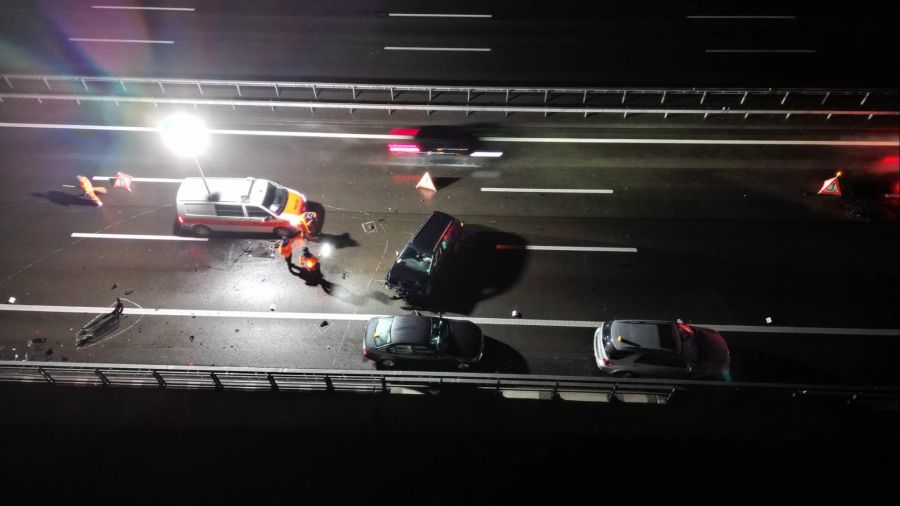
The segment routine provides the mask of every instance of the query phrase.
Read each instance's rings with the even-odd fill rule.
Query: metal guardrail
[[[501,113],[581,114],[585,117],[600,114],[630,115],[635,114],[690,115],[772,115],[863,116],[867,118],[900,115],[900,95],[897,90],[759,89],[695,88],[585,88],[485,87],[268,81],[205,80],[159,78],[28,75],[4,74],[3,78],[6,88],[0,96],[0,102],[7,99],[92,101],[206,105],[284,107],[318,109],[383,110],[389,113],[401,110],[432,112]]]
[[[471,373],[286,369],[282,368],[214,367],[0,361],[0,382],[32,383],[102,387],[111,386],[126,387],[255,391],[338,392],[412,394],[438,395],[457,390],[492,392],[504,397],[519,398],[604,402],[615,401],[663,404],[675,402],[689,394],[702,395],[747,395],[782,400],[809,398],[846,403],[877,404],[897,411],[900,406],[900,388],[881,386],[814,385],[611,378]]]

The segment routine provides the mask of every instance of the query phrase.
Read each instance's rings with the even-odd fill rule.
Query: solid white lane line
[[[705,53],[816,53],[816,50],[804,49],[706,49]]]
[[[546,246],[524,245],[496,244],[496,250],[522,250],[549,251],[591,252],[605,252],[628,253],[637,253],[637,248],[627,247],[588,247],[566,246]]]
[[[180,183],[184,181],[184,178],[152,178],[134,177],[132,181],[139,182],[147,182],[170,183]],[[99,181],[103,181],[116,180],[115,176],[93,176],[92,180]]]
[[[449,47],[407,47],[385,46],[384,50],[405,51],[452,51],[475,52],[490,52],[491,48],[467,48],[457,47],[453,48]]]
[[[796,19],[796,16],[790,15],[770,15],[768,16],[764,15],[760,16],[746,15],[727,16],[705,15],[687,15],[686,19]]]
[[[160,40],[148,40],[126,39],[112,39],[90,38],[69,38],[69,41],[78,42],[87,42],[110,43],[132,43],[155,44],[174,44],[174,41]]]
[[[500,188],[482,187],[480,191],[487,192],[505,192],[528,193],[560,193],[583,194],[611,194],[615,192],[611,189],[558,189],[522,188]]]
[[[389,17],[423,17],[446,18],[492,18],[492,14],[441,14],[419,13],[389,13]]]
[[[490,142],[614,144],[659,144],[710,145],[817,146],[894,147],[900,146],[900,139],[883,141],[827,140],[723,139],[712,139],[600,138],[558,137],[504,137],[490,136],[478,138],[483,141]],[[216,129],[208,131],[213,134],[228,135],[272,136],[351,139],[394,140],[408,140],[414,137],[409,135],[371,134],[291,131],[251,130],[232,130]],[[159,129],[154,127],[93,125],[81,124],[59,124],[0,122],[0,127],[13,128],[89,130],[110,131],[145,132],[159,134]]]
[[[227,311],[205,310],[139,308],[126,307],[123,313],[135,315],[160,316],[188,316],[222,318],[243,318],[350,321],[365,321],[384,314],[314,313],[260,311]],[[691,324],[723,331],[762,333],[795,334],[853,335],[900,337],[900,329],[831,328],[827,327],[783,327],[706,324]],[[586,321],[504,318],[470,318],[445,316],[445,318],[468,320],[480,325],[539,326],[595,328],[601,325],[602,321]],[[0,304],[0,311],[89,314],[106,313],[111,311],[111,307],[32,305]]]
[[[751,140],[743,139],[648,139],[636,138],[632,139],[610,138],[588,138],[566,137],[560,138],[538,137],[481,137],[480,140],[488,142],[556,143],[616,144],[670,144],[675,145],[679,144],[690,145],[752,145],[821,146],[894,147],[900,146],[900,139],[887,141],[857,141],[835,140],[792,140],[758,139]]]
[[[195,11],[195,8],[169,7],[142,7],[126,6],[104,5],[92,5],[91,8],[96,9],[105,9],[128,10],[147,10],[170,11],[178,11],[191,12]]]
[[[141,235],[119,234],[84,233],[83,233],[72,233],[71,237],[83,238],[110,239],[126,239],[149,240],[160,240],[183,241],[207,241],[207,238],[199,238],[159,235]]]
[[[811,327],[789,327],[729,325],[692,323],[691,325],[699,327],[708,327],[723,332],[769,333],[787,334],[812,334],[835,335],[856,335],[879,336],[900,336],[900,329],[871,329],[849,328]]]

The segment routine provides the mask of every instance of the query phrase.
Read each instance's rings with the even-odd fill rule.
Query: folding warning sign
[[[836,195],[841,196],[841,191],[839,181],[837,176],[825,181],[822,186],[818,193],[819,194],[832,195]]]
[[[125,189],[130,192],[134,191],[133,190],[133,177],[121,172],[117,172],[114,183],[114,188],[120,188]]]
[[[416,186],[416,188],[421,188],[429,190],[436,192],[437,190],[429,174],[426,172]]]

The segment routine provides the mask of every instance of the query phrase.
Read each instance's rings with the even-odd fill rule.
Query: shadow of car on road
[[[466,225],[463,229],[460,248],[444,273],[432,282],[434,286],[429,296],[410,296],[407,300],[410,307],[436,312],[447,312],[461,314],[470,314],[478,302],[490,298],[511,288],[519,279],[524,269],[527,258],[526,241],[520,236],[479,225]]]

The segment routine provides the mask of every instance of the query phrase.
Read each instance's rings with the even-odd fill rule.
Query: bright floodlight
[[[164,142],[176,155],[196,157],[203,153],[209,143],[208,131],[203,121],[196,117],[186,114],[176,114],[164,119],[159,128]]]

